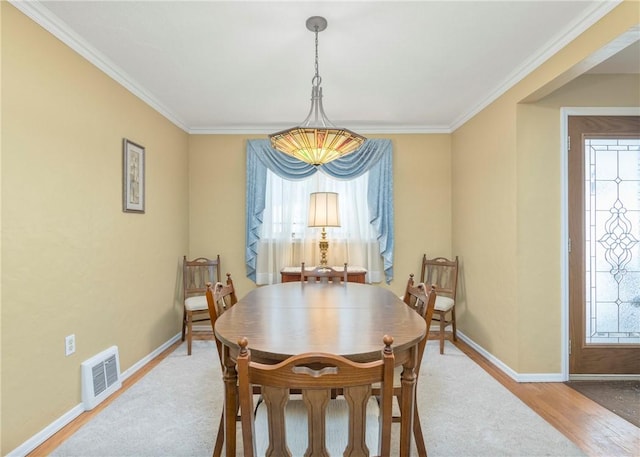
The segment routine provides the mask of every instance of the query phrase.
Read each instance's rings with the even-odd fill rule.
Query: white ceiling
[[[618,4],[614,1],[320,1],[38,1],[12,3],[183,129],[193,133],[265,133],[296,125],[306,117],[310,105],[311,81],[314,74],[314,34],[306,29],[305,20],[317,14],[328,19],[328,28],[319,34],[319,66],[327,116],[336,124],[363,132],[449,132],[464,122]],[[640,48],[636,42],[612,69],[603,63],[592,71],[640,72]]]

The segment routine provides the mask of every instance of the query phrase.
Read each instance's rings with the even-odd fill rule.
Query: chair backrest
[[[424,253],[423,257],[421,277],[420,282],[435,286],[438,295],[447,296],[455,301],[458,275],[458,257],[452,260],[442,257],[438,257],[430,259]]]
[[[385,335],[381,359],[373,362],[357,363],[337,355],[318,353],[303,354],[291,357],[277,365],[266,365],[251,361],[247,338],[239,340],[240,352],[237,358],[237,365],[244,451],[244,457],[257,457],[255,430],[264,428],[269,440],[270,455],[291,456],[289,448],[304,432],[287,436],[286,429],[293,423],[307,422],[307,450],[290,448],[294,455],[330,456],[327,446],[338,442],[332,437],[332,443],[326,443],[327,434],[325,428],[337,422],[333,416],[327,418],[327,411],[334,406],[344,405],[342,410],[349,420],[342,426],[348,437],[346,448],[349,452],[341,448],[340,455],[369,455],[366,440],[367,427],[375,426],[379,432],[378,449],[372,450],[372,455],[390,456],[394,363],[395,359],[391,346],[394,338]],[[373,383],[381,383],[380,416],[367,415],[367,405],[377,407],[376,399],[370,394]],[[252,384],[261,385],[266,413],[259,406],[255,424]],[[290,400],[290,389],[300,390],[303,400]],[[343,389],[344,398],[332,399],[332,389]],[[260,419],[265,419],[266,424],[260,423]],[[288,419],[285,429],[285,413]]]
[[[223,285],[217,282],[215,286],[209,282],[206,286],[206,290],[205,294],[207,302],[211,325],[215,336],[215,325],[217,318],[222,314],[218,312],[218,307],[216,304],[214,296],[214,289],[219,285]],[[217,348],[219,359],[221,364],[221,368],[224,370],[223,356],[223,352],[222,343],[214,336],[215,343]]]
[[[227,275],[226,286],[219,282],[215,286],[213,291],[214,293],[214,301],[217,307],[218,313],[221,314],[228,309],[237,303],[237,298],[234,286],[231,277],[230,273],[226,273],[226,277]]]
[[[188,260],[186,256],[183,256],[183,282],[184,300],[192,296],[204,296],[207,288],[207,283],[212,283],[221,282],[220,263],[220,257],[218,254],[215,259],[210,259],[202,257],[191,260]]]
[[[310,270],[305,270],[305,263],[301,262],[301,282],[342,282],[346,283],[348,281],[347,268],[347,263],[344,263],[344,267],[343,271],[340,271],[328,266],[318,266]]]
[[[407,282],[403,299],[405,303],[424,318],[427,310],[428,301],[431,290],[426,290],[423,282],[417,285],[416,286],[413,273],[411,273]]]
[[[212,329],[215,335],[215,324],[218,318],[228,309],[237,303],[237,300],[233,283],[230,273],[227,273],[227,281],[226,286],[219,282],[214,285],[209,282],[206,285],[206,290],[205,294],[207,302]],[[221,362],[222,364],[222,344],[216,337],[215,340]]]
[[[414,275],[410,274],[405,292],[403,301],[410,307],[423,317],[427,323],[425,336],[418,346],[418,359],[415,371],[418,375],[427,341],[428,340],[430,323],[433,315],[437,293],[435,286],[427,287],[423,282],[415,286],[414,279]]]

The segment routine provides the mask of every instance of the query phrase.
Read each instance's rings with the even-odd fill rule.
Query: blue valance
[[[271,146],[269,140],[247,140],[246,185],[246,247],[245,258],[248,278],[256,282],[256,260],[265,203],[267,168],[280,177],[292,180],[300,180],[310,177],[319,170],[337,179],[353,179],[369,171],[367,201],[372,224],[377,234],[381,254],[383,258],[386,283],[390,283],[393,277],[394,228],[392,158],[392,150],[391,141],[387,139],[368,139],[357,151],[319,167],[313,166],[275,150]]]

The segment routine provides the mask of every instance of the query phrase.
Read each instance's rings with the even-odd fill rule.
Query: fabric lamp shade
[[[309,214],[308,223],[308,227],[340,227],[339,206],[338,193],[330,192],[318,192],[310,194]]]

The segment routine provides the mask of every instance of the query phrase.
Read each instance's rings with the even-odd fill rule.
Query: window
[[[389,139],[368,139],[358,150],[324,165],[320,170],[335,179],[349,181],[368,173],[367,191],[344,191],[354,196],[356,204],[342,205],[351,212],[365,204],[369,211],[370,222],[376,234],[377,246],[368,245],[359,250],[362,260],[356,257],[351,245],[355,236],[353,228],[340,228],[348,233],[348,237],[335,243],[336,249],[343,245],[344,253],[340,261],[367,268],[369,281],[378,282],[383,276],[388,285],[393,278],[394,225],[392,144]],[[267,181],[268,172],[297,182],[311,177],[321,171],[314,167],[277,151],[271,148],[269,140],[247,140],[246,182],[246,219],[245,232],[246,238],[245,261],[247,277],[260,285],[278,281],[279,271],[283,266],[291,266],[302,260],[302,255],[291,251],[280,251],[287,248],[283,242],[273,243],[277,239],[274,234],[265,233],[269,241],[262,242],[264,213],[267,208]],[[287,226],[284,217],[285,211],[276,209],[276,218],[280,217],[279,227],[274,233],[287,234],[287,243],[307,249],[312,243],[291,242],[291,233],[301,233],[305,226],[304,211],[298,212],[296,226]],[[286,199],[288,207],[295,208],[294,197],[303,199],[298,206],[306,208],[309,190],[280,191],[280,208],[286,208],[282,201]],[[377,261],[382,261],[384,274],[378,272]],[[314,258],[308,257],[305,262],[315,262]],[[269,210],[278,203],[269,202]],[[262,276],[258,279],[258,270]]]
[[[339,198],[341,227],[327,228],[327,240],[329,241],[328,264],[340,266],[345,262],[352,266],[359,266],[367,268],[367,282],[381,282],[384,278],[383,263],[375,231],[371,224],[367,203],[368,173],[351,180],[338,180],[319,172],[304,180],[294,181],[282,178],[268,170],[264,211],[256,267],[256,284],[270,284],[280,281],[280,270],[287,266],[299,266],[303,260],[307,266],[319,265],[320,254],[318,245],[322,229],[307,227],[309,196],[312,192],[323,191],[338,192]]]

